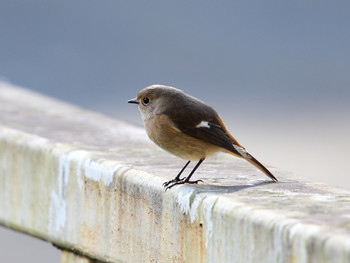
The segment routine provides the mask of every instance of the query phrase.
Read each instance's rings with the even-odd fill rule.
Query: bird
[[[208,104],[192,96],[185,93],[181,90],[170,86],[156,84],[147,87],[138,92],[136,98],[128,100],[127,103],[137,104],[143,120],[146,132],[151,140],[160,147],[170,153],[188,161],[174,179],[165,182],[163,185],[166,190],[170,189],[176,185],[187,184],[197,184],[203,180],[190,180],[197,169],[206,158],[218,152],[223,152],[244,159],[253,165],[275,182],[279,180],[264,166],[247,151],[231,134],[227,129],[223,121],[217,112]],[[188,176],[181,178],[181,175],[191,161],[198,161]]]

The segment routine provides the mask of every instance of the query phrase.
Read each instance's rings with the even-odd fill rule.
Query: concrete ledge
[[[204,180],[204,184],[178,186],[165,193],[161,183],[175,176],[184,162],[165,153],[149,142],[143,129],[138,127],[91,112],[0,82],[0,223],[4,225],[46,240],[67,251],[62,257],[62,262],[74,262],[73,256],[84,262],[98,260],[104,262],[315,262],[350,262],[350,192],[296,178],[289,174],[269,167],[279,179],[280,183],[270,183],[265,176],[243,161],[222,154],[206,162],[194,176]]]

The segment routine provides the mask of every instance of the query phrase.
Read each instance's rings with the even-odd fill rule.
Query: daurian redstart
[[[190,181],[191,177],[205,158],[217,152],[223,152],[228,153],[237,157],[243,158],[265,173],[268,177],[277,182],[277,180],[271,172],[267,169],[257,160],[245,150],[229,132],[218,114],[211,106],[200,100],[184,93],[183,91],[172,87],[161,85],[153,85],[143,89],[138,93],[136,98],[127,102],[137,104],[144,122],[147,133],[150,139],[163,149],[179,157],[188,161],[176,177],[172,180],[168,181],[163,184],[166,189],[169,189],[176,185],[187,183],[197,183],[202,180]],[[180,178],[182,173],[191,161],[199,161],[187,177]]]

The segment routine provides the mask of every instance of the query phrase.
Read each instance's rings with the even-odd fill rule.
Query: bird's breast
[[[187,135],[174,126],[174,125],[167,115],[162,114],[160,115],[155,115],[154,117],[144,121],[145,125],[146,131],[150,139],[154,142],[160,147],[169,152],[181,158],[188,160],[198,160],[214,153],[220,150],[216,146],[199,139],[195,138],[191,136]]]

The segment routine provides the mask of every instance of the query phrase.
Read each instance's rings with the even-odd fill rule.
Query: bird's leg
[[[202,180],[190,181],[189,180],[196,170],[205,159],[206,158],[203,158],[199,160],[199,161],[188,176],[185,178],[183,179],[185,179],[184,182],[187,183],[195,183],[195,184],[201,181],[202,182],[203,182]]]
[[[191,176],[193,175],[196,170],[205,159],[206,158],[201,158],[196,165],[188,176],[182,179],[180,179],[176,181],[175,179],[171,182],[166,185],[166,190],[170,189],[171,188],[176,185],[188,183],[191,184],[197,184],[199,182],[204,182],[201,180],[190,181]],[[181,170],[180,174],[182,172]],[[186,165],[187,166],[188,162]]]
[[[170,184],[176,182],[181,181],[186,178],[180,179],[180,176],[189,164],[192,161],[188,161],[185,165],[181,170],[177,176],[173,179],[169,181],[163,183],[163,186],[166,187]]]

